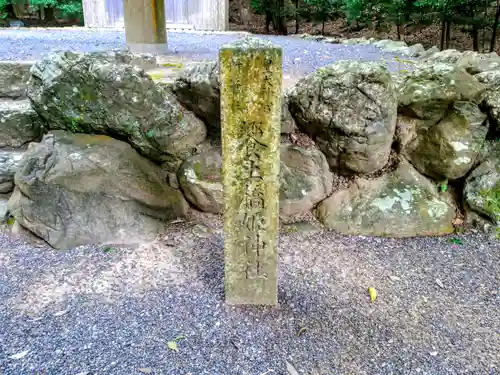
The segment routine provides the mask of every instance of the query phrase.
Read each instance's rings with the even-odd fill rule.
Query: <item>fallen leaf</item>
[[[146,368],[138,368],[138,371],[144,374],[151,374],[153,372],[152,368],[148,368],[150,367]]]
[[[168,348],[176,352],[180,351],[178,349],[177,343],[174,341],[169,341],[167,344]]]
[[[442,281],[440,279],[436,279],[435,281],[436,283],[439,287],[444,289],[444,285]]]
[[[370,301],[373,303],[377,298],[377,292],[375,288],[371,287],[369,289],[368,287],[368,292],[370,297]]]
[[[301,327],[298,331],[296,335],[298,336],[296,337],[300,337],[307,329],[306,327]]]
[[[13,355],[9,357],[12,359],[16,359],[14,360],[21,359],[26,356],[29,352],[29,350],[28,350],[21,352]]]
[[[432,351],[434,352],[429,352],[429,355],[433,356],[437,356],[438,354],[438,352],[436,351]]]
[[[287,371],[289,375],[299,375],[298,371],[295,368],[290,362],[286,361],[286,365]]]
[[[67,309],[65,310],[64,310],[54,313],[53,315],[57,317],[60,316],[64,315],[65,314],[70,310]]]
[[[400,277],[392,275],[389,276],[390,280],[395,281],[400,281],[401,279]]]
[[[173,340],[173,341],[177,342],[183,339],[185,339],[185,336],[181,335],[176,336]]]

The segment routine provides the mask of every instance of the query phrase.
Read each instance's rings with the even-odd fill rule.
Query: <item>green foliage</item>
[[[83,13],[82,0],[30,0],[29,4],[30,6],[30,12],[35,13],[42,9],[53,9],[57,12],[57,16],[61,18],[68,19],[83,19]],[[0,14],[2,18],[7,18],[6,10],[9,5],[14,4],[24,4],[26,0],[0,0]]]
[[[481,191],[481,195],[484,200],[484,206],[486,210],[491,214],[496,222],[500,222],[500,182],[494,189]]]
[[[340,8],[340,1],[336,0],[304,0],[306,8],[309,13],[315,21],[325,22],[333,18],[335,14]]]

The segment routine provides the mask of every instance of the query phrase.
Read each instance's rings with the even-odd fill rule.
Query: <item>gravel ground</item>
[[[102,31],[52,29],[46,30],[17,29],[19,30],[0,29],[0,60],[37,60],[50,51],[65,50],[88,51],[126,48],[123,32],[114,30]],[[376,47],[371,45],[351,46],[329,44],[300,39],[296,37],[270,36],[260,36],[274,42],[282,47],[284,51],[284,73],[301,75],[311,72],[319,67],[330,64],[337,60],[348,59],[375,61],[385,61],[391,70],[403,66],[408,69],[406,62],[394,61],[395,54],[383,52]],[[170,31],[168,35],[170,48],[172,56],[182,56],[192,60],[212,60],[217,58],[220,46],[242,37],[242,34],[213,34],[186,32],[176,32]]]
[[[227,307],[223,300],[223,252],[220,219],[206,216],[209,227],[195,222],[172,224],[167,233],[156,241],[136,248],[104,249],[84,247],[65,252],[55,251],[38,242],[24,242],[2,231],[0,237],[0,375],[34,374],[81,375],[101,374],[126,375],[146,373],[168,375],[235,375],[288,374],[286,360],[302,375],[367,374],[491,374],[500,374],[500,262],[499,241],[472,232],[460,237],[464,244],[453,244],[450,237],[405,239],[350,237],[299,227],[298,231],[287,229],[282,232],[279,247],[279,308]],[[168,349],[168,342],[179,335],[186,337],[178,343],[178,352]],[[378,299],[370,304],[367,287],[377,288]]]

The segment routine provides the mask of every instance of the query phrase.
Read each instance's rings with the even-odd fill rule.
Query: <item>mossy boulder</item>
[[[464,198],[469,207],[474,211],[482,215],[487,217],[491,220],[500,228],[500,145],[498,141],[496,146],[489,155],[467,178],[464,190]]]
[[[18,148],[32,141],[37,141],[41,138],[42,130],[42,121],[33,109],[28,99],[11,101],[10,100],[0,101],[0,148]]]
[[[425,120],[439,121],[446,115],[449,105],[456,101],[470,101],[479,103],[486,86],[480,82],[462,68],[452,65],[441,63],[434,64],[424,64],[405,76],[399,87],[399,95],[398,93],[400,111],[408,115]]]
[[[429,56],[425,59],[427,63],[432,64],[442,63],[451,64],[464,69],[471,74],[476,74],[500,69],[500,57],[495,52],[491,53],[480,53],[473,51],[466,51],[462,52],[452,49],[447,49],[449,50],[438,51]]]
[[[220,135],[221,130],[220,103],[220,70],[218,61],[208,61],[210,62],[195,63],[186,67],[179,77],[177,77],[172,86],[172,90],[180,103],[205,122],[209,133],[216,136]],[[296,125],[288,109],[288,101],[287,92],[285,91],[282,98],[281,123],[281,133],[290,133],[296,130]],[[256,77],[257,80],[263,77]]]
[[[325,155],[331,168],[342,173],[369,173],[380,169],[388,162],[397,116],[397,102],[396,91],[389,72],[383,65],[371,62],[341,61],[332,65],[319,69],[310,75],[299,80],[289,93],[289,109],[299,128],[312,137],[320,149]]]
[[[475,103],[458,101],[454,103],[443,118],[435,124],[424,120],[400,121],[409,125],[409,129],[411,140],[402,140],[402,152],[408,159],[420,172],[437,180],[452,179],[457,179],[466,175],[473,166],[485,141],[488,130],[487,116],[483,113]],[[404,134],[401,128],[400,134]],[[408,133],[404,136],[408,138]]]
[[[331,193],[333,181],[333,176],[329,169],[327,161],[324,155],[318,150],[314,148],[304,148],[289,144],[281,145],[280,154],[281,161],[280,168],[280,215],[285,217],[308,212],[318,203],[324,199]]]
[[[201,63],[193,64],[185,68],[178,78],[173,83],[172,89],[180,103],[190,110],[203,120],[208,127],[209,133],[220,134],[221,123],[220,118],[220,71],[218,62],[212,61]]]
[[[64,131],[55,131],[47,134],[40,143],[31,143],[15,175],[15,190],[8,204],[10,211],[19,223],[58,249],[66,249],[85,244],[95,244],[112,243],[124,244],[153,239],[163,229],[163,221],[186,215],[188,206],[181,192],[168,186],[161,168],[139,154],[128,144],[103,135],[74,134]]]
[[[325,156],[319,150],[312,148],[304,148],[289,144],[281,144],[280,149],[280,216],[291,216],[309,211],[319,202],[328,196],[331,192],[333,176],[329,169]],[[219,213],[223,212],[223,206],[222,163],[220,149],[210,149],[187,158],[178,170],[177,177],[186,198],[193,206],[204,212]]]
[[[339,190],[318,205],[316,213],[319,220],[328,228],[344,234],[357,235],[401,237],[440,235],[451,233],[455,230],[451,222],[455,216],[456,207],[449,205],[449,199],[440,196],[435,185],[423,176],[406,161],[402,160],[396,170],[379,178],[371,180],[358,178],[347,188]]]
[[[106,53],[85,53],[63,52],[50,55],[33,66],[27,93],[36,111],[47,123],[50,129],[63,129],[78,133],[105,134],[128,142],[143,155],[157,161],[163,161],[183,155],[205,139],[206,135],[206,128],[203,122],[182,108],[174,96],[156,84],[141,68],[125,62],[114,54]]]
[[[198,209],[204,212],[219,213],[223,211],[223,191],[221,170],[222,168],[222,162],[220,149],[213,149],[191,156],[184,161],[177,172],[177,178],[187,200]]]
[[[20,166],[22,158],[24,154],[24,150],[0,150],[0,192],[2,194],[11,192],[14,188],[14,176]]]
[[[14,62],[4,61],[0,63],[0,98],[19,99],[26,98],[26,90],[28,81],[30,76],[30,70],[33,64],[32,62]]]

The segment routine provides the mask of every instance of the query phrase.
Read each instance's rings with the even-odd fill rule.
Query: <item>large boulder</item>
[[[420,66],[409,74],[405,76],[399,90],[399,97],[400,112],[403,112],[411,116],[426,120],[438,121],[444,117],[448,109],[449,105],[456,101],[466,101],[479,102],[486,87],[462,68],[456,66],[440,63],[426,65]]]
[[[417,124],[413,119],[406,121],[402,118],[400,122],[406,122],[413,131],[413,136],[410,141],[403,141],[403,153],[413,165],[422,173],[438,180],[461,178],[467,174],[473,166],[485,141],[488,130],[487,116],[483,113],[475,103],[458,101],[454,103],[444,118],[435,124],[430,124],[423,120],[417,120]]]
[[[185,196],[190,203],[198,209],[204,212],[219,213],[223,211],[223,203],[222,166],[222,162],[220,149],[211,149],[186,159],[180,167],[177,173],[177,177],[181,188]]]
[[[176,78],[171,89],[181,104],[191,111],[204,121],[208,128],[208,133],[216,136],[220,135],[221,130],[220,103],[220,71],[218,62],[214,61],[207,61],[209,62],[196,63],[186,67],[180,76]],[[281,129],[281,133],[291,133],[296,130],[296,125],[288,109],[288,101],[287,92],[285,91],[282,98]]]
[[[470,208],[480,214],[489,218],[500,228],[500,145],[497,144],[488,157],[467,177],[464,192],[464,199]]]
[[[333,175],[329,170],[329,166],[325,157],[320,151],[314,148],[304,148],[289,144],[281,145],[280,156],[280,215],[285,216],[291,216],[308,212],[318,203],[324,199],[331,193],[333,185]]]
[[[175,97],[159,86],[139,67],[125,63],[115,55],[102,53],[84,53],[64,52],[51,55],[34,65],[28,89],[28,95],[39,115],[45,119],[51,129],[63,129],[78,133],[91,133],[108,135],[127,141],[142,154],[149,158],[159,161],[184,158],[198,144],[205,140],[206,130],[204,123],[181,107]]]
[[[473,51],[466,51],[462,52],[452,49],[436,52],[426,58],[426,62],[430,64],[443,63],[455,65],[464,69],[471,74],[476,74],[500,69],[500,57],[495,52],[491,53],[480,53]]]
[[[199,63],[188,66],[174,82],[172,89],[180,103],[190,110],[203,120],[207,126],[210,133],[219,134],[221,129],[220,120],[220,91],[219,64],[213,60],[209,62]]]
[[[304,148],[288,144],[282,144],[280,150],[281,157],[280,172],[280,215],[285,216],[290,216],[310,211],[313,206],[325,198],[331,193],[333,176],[329,169],[325,156],[319,150],[312,148]],[[177,175],[181,188],[188,201],[195,207],[205,212],[218,213],[223,212],[223,188],[221,168],[222,164],[220,149],[211,149],[186,159],[179,169]]]
[[[32,108],[29,99],[12,101],[10,100],[0,101],[0,148],[9,147],[14,148],[18,148],[30,142],[39,140],[42,132],[42,121]]]
[[[337,191],[318,206],[316,213],[319,220],[328,228],[344,234],[377,236],[408,237],[427,235],[440,235],[454,232],[452,222],[455,216],[455,208],[447,203],[449,199],[439,196],[436,186],[419,173],[407,162],[402,160],[395,171],[373,180],[358,178],[347,188]]]
[[[0,98],[18,99],[26,97],[26,91],[27,85],[30,75],[30,70],[33,64],[32,62],[14,62],[4,61],[0,63]]]
[[[500,69],[497,70],[484,72],[474,76],[478,81],[486,85],[488,90],[486,92],[483,96],[482,107],[485,112],[487,112],[492,121],[497,127],[500,131]]]
[[[2,194],[11,192],[14,188],[14,177],[21,164],[21,161],[24,154],[24,150],[0,150],[0,192]]]
[[[313,138],[326,156],[329,164],[335,170],[350,173],[370,173],[382,168],[388,160],[397,118],[397,101],[396,92],[390,74],[384,66],[372,62],[342,61],[330,66],[322,68],[297,82],[289,94],[289,108],[299,127]]]
[[[162,221],[185,215],[188,207],[180,191],[173,189],[167,185],[161,168],[139,154],[128,144],[103,135],[74,134],[63,131],[55,131],[45,135],[41,143],[31,143],[15,176],[15,190],[9,202],[9,210],[19,223],[58,249],[66,249],[85,244],[120,243],[134,243],[138,241],[150,240],[163,228]]]

